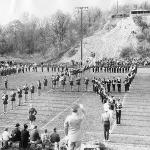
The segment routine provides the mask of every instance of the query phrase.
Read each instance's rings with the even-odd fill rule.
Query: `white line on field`
[[[62,114],[66,111],[72,107],[70,106],[68,106],[68,107],[64,109],[64,110],[59,113],[48,122],[40,129],[42,129],[46,128],[48,125],[56,119]],[[76,101],[72,103],[72,106],[75,102],[76,104],[85,93],[83,93]]]

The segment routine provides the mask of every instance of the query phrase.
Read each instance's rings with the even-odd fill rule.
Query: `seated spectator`
[[[18,123],[17,123],[14,130],[12,132],[11,136],[12,136],[11,140],[12,142],[16,142],[19,141],[20,143],[21,139],[21,132],[19,126],[20,128],[20,124]]]
[[[56,130],[58,129],[54,128],[53,131],[54,131],[50,136],[50,141],[53,143],[58,142],[56,143],[60,142],[60,137]]]
[[[41,134],[42,145],[44,149],[46,144],[47,145],[50,146],[50,136],[47,130],[48,129],[45,129],[43,134]]]
[[[57,147],[58,150],[59,148],[60,137],[58,133],[57,134],[57,129],[55,128],[54,127],[53,132],[50,136],[50,140],[52,144],[52,145],[51,149],[55,149],[55,143]]]
[[[8,144],[10,140],[11,137],[8,131],[8,128],[5,128],[4,132],[2,134],[2,147],[6,149],[8,148],[9,144]]]
[[[28,129],[28,125],[24,124],[24,128],[21,132],[21,146],[24,150],[25,149],[29,146],[28,145],[30,135],[28,130],[26,129]]]
[[[31,143],[40,144],[41,143],[41,139],[39,133],[38,129],[37,131],[37,126],[34,126],[32,132],[31,130],[30,139]]]

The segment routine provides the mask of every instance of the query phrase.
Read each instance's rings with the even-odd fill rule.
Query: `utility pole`
[[[117,15],[118,13],[118,0],[117,1]]]
[[[77,8],[79,13],[80,11],[81,21],[81,26],[80,24],[81,28],[80,34],[81,46],[81,65],[82,67],[83,59],[83,10],[87,10],[89,8],[87,7],[76,7],[76,10]]]

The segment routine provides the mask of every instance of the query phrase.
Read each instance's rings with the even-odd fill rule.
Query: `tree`
[[[130,58],[134,56],[135,55],[135,51],[131,48],[129,47],[125,47],[127,48],[123,48],[120,54],[120,57],[123,58]]]

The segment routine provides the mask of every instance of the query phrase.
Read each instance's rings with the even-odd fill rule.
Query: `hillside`
[[[130,46],[134,48],[138,47],[137,46],[137,41],[135,31],[136,33],[140,32],[140,30],[138,26],[134,23],[132,18],[128,17],[128,18],[121,19],[109,20],[108,22],[103,29],[104,30],[98,31],[93,35],[89,37],[83,39],[83,59],[84,61],[88,58],[90,57],[91,53],[92,52],[96,54],[96,59],[100,59],[103,57],[107,57],[111,58],[114,57],[118,57],[122,48],[125,47]],[[80,61],[80,46],[77,47],[73,50],[76,51],[75,55],[69,57],[69,53],[71,53],[71,51],[67,52],[62,58],[60,62],[68,62],[72,60],[79,61]],[[112,26],[113,28],[110,27]],[[133,32],[134,30],[134,34]]]

